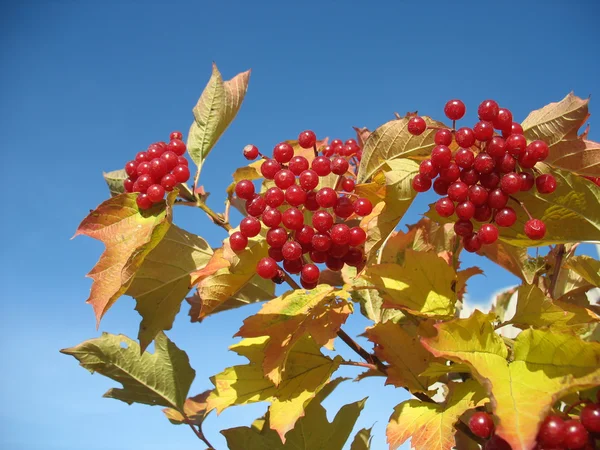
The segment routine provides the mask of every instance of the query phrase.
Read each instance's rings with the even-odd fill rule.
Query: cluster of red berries
[[[585,179],[587,179],[595,184],[600,187],[600,177],[598,177],[584,176]]]
[[[594,439],[599,437],[600,429],[600,403],[593,403],[589,402],[581,411],[577,419],[573,419],[568,415],[564,418],[556,414],[548,415],[539,428],[535,450],[591,450],[595,448],[593,443]],[[484,446],[484,450],[512,450],[508,443],[494,434],[494,423],[490,414],[483,412],[477,412],[469,419],[469,427],[472,433],[481,438],[489,439]]]
[[[434,137],[435,145],[430,158],[420,164],[419,172],[412,181],[413,190],[424,193],[433,186],[433,190],[443,197],[436,202],[435,209],[440,216],[449,217],[455,214],[458,218],[454,226],[456,234],[462,237],[464,247],[467,251],[476,252],[485,244],[491,244],[498,239],[499,232],[497,227],[510,227],[516,222],[517,214],[513,208],[507,205],[510,199],[521,205],[529,217],[524,227],[524,232],[530,239],[537,240],[544,238],[546,230],[545,222],[531,217],[523,204],[512,196],[521,191],[529,191],[535,185],[540,194],[550,194],[556,190],[556,179],[551,174],[538,174],[535,168],[536,163],[545,160],[548,155],[548,146],[544,141],[536,140],[528,143],[519,124],[514,122],[511,111],[501,107],[493,100],[486,100],[478,106],[479,121],[473,128],[463,127],[459,129],[438,129]],[[454,122],[462,118],[467,109],[461,100],[452,100],[446,103],[444,110],[446,116]],[[414,135],[421,135],[428,126],[422,117],[414,116],[408,121],[408,131]],[[484,223],[475,233],[473,221]],[[450,147],[454,141],[458,148],[454,153]]]
[[[295,154],[294,148],[286,141],[274,147],[272,159],[262,155],[255,145],[247,145],[243,151],[246,158],[252,160],[260,156],[264,159],[260,169],[264,179],[273,180],[274,185],[261,194],[256,192],[253,182],[249,180],[240,180],[235,187],[236,196],[246,201],[246,209],[248,216],[241,221],[240,230],[231,234],[229,242],[233,251],[243,251],[248,243],[248,239],[259,234],[263,225],[267,228],[266,240],[269,246],[268,256],[258,262],[256,270],[260,276],[278,283],[283,282],[285,273],[300,274],[301,285],[306,289],[313,289],[318,283],[321,269],[316,265],[324,263],[330,270],[339,271],[346,265],[358,267],[365,263],[363,245],[367,237],[365,231],[359,227],[352,227],[345,223],[351,216],[366,216],[372,212],[373,206],[371,202],[354,194],[356,169],[360,160],[362,151],[355,139],[344,141],[335,138],[330,144],[318,149],[314,131],[304,131],[299,136],[298,143],[301,148],[314,150],[314,158],[311,162],[304,156]],[[338,176],[335,188],[327,187],[318,188],[321,179],[333,173]],[[283,261],[283,270],[277,265]]]
[[[172,191],[177,184],[187,182],[190,176],[187,159],[183,156],[186,150],[186,145],[182,140],[182,132],[175,131],[170,134],[170,143],[160,142],[151,144],[146,151],[138,152],[133,160],[126,163],[125,168],[128,177],[124,182],[124,188],[126,192],[135,192],[139,193],[136,199],[138,207],[143,210],[150,208],[154,204],[163,200],[166,192]]]

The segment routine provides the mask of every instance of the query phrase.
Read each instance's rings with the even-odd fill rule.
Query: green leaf
[[[218,413],[231,406],[265,401],[271,403],[269,427],[279,434],[281,440],[285,442],[285,436],[294,426],[299,418],[304,415],[306,406],[327,383],[342,361],[341,356],[336,356],[333,360],[321,354],[319,346],[309,337],[302,338],[294,347],[288,356],[282,381],[277,387],[264,375],[263,364],[264,354],[267,337],[247,338],[231,347],[232,350],[249,360],[249,364],[231,367],[210,379],[215,388],[208,400],[209,410],[216,409]]]
[[[358,431],[351,445],[350,450],[370,450],[371,446],[372,437],[371,433],[372,431],[372,427],[368,429],[364,428]]]
[[[363,149],[362,157],[357,179],[357,183],[364,183],[376,173],[395,159],[400,158],[423,159],[429,156],[435,144],[433,139],[437,130],[429,129],[419,136],[414,136],[409,133],[407,128],[409,117],[390,121],[377,128],[368,138]],[[442,123],[435,121],[428,117],[423,116],[428,126],[446,128]]]
[[[146,257],[142,265],[136,273],[134,279],[126,293],[136,299],[136,309],[142,317],[138,337],[143,351],[160,331],[170,329],[184,299],[189,292],[191,284],[191,274],[206,266],[214,253],[205,240],[172,224],[161,241]]]
[[[122,384],[122,388],[113,388],[105,393],[104,397],[117,399],[129,404],[136,403],[151,405],[159,405],[182,410],[196,372],[190,366],[188,356],[161,332],[155,337],[155,353],[141,352],[137,343],[125,336],[103,333],[101,337],[85,341],[74,347],[61,350],[64,354],[71,355],[79,361],[81,366],[93,373],[97,372]]]
[[[115,196],[124,192],[124,180],[129,177],[124,169],[119,169],[114,171],[108,172],[103,172],[103,176],[106,182],[110,192],[111,196]]]
[[[585,255],[570,257],[566,262],[565,267],[566,267],[574,271],[590,284],[597,287],[600,287],[600,261]]]
[[[213,62],[213,71],[209,81],[193,110],[195,120],[190,127],[187,142],[187,149],[192,159],[200,167],[223,133],[235,117],[244,99],[247,89],[250,75],[250,71],[241,73],[225,83],[217,67]]]
[[[321,404],[325,398],[343,379],[339,378],[327,384],[307,406],[305,415],[298,420],[296,427],[287,434],[284,444],[277,433],[270,429],[270,412],[268,412],[264,420],[255,421],[251,427],[240,427],[224,430],[220,432],[226,437],[229,450],[342,450],[365,403],[366,399],[345,405],[340,409],[331,423],[327,421],[326,411]],[[366,447],[352,447],[352,450],[359,450]]]

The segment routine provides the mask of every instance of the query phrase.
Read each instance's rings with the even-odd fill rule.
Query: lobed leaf
[[[572,270],[582,277],[585,281],[596,287],[600,287],[600,261],[585,255],[580,255],[569,258],[566,262],[565,267]]]
[[[351,445],[350,450],[369,450],[371,447],[371,443],[373,436],[371,435],[372,427],[368,429],[364,428],[358,431]]]

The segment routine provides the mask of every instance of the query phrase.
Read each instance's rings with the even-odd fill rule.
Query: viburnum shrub
[[[333,376],[342,365],[358,371],[356,380],[381,376],[383,383],[407,390],[413,397],[380,414],[388,418],[387,440],[392,450],[409,440],[416,449],[595,449],[600,435],[600,376],[599,309],[593,289],[600,286],[600,261],[574,253],[582,241],[600,241],[600,145],[577,133],[588,118],[588,101],[572,95],[530,113],[520,124],[508,108],[491,99],[472,106],[455,99],[440,106],[450,124],[414,114],[396,117],[373,131],[357,127],[355,136],[328,138],[302,126],[296,139],[272,143],[267,150],[248,143],[240,152],[251,163],[236,170],[226,193],[224,213],[217,213],[206,204],[207,194],[199,182],[207,157],[241,106],[248,85],[249,71],[224,82],[215,65],[209,83],[193,110],[194,118],[185,143],[180,132],[172,132],[169,141],[150,144],[145,151],[123,156],[124,169],[104,174],[112,195],[85,218],[76,232],[103,241],[106,249],[89,275],[93,280],[89,300],[98,322],[121,295],[134,297],[141,320],[137,341],[107,333],[61,352],[74,356],[86,370],[108,376],[123,386],[104,395],[127,402],[162,406],[173,424],[187,424],[211,450],[201,425],[210,411],[256,402],[269,402],[268,412],[250,426],[222,430],[229,449],[341,449],[347,444],[352,450],[369,449],[372,430],[363,429],[347,442],[366,399],[342,407],[330,424],[321,402],[346,379]],[[260,311],[244,320],[230,349],[249,361],[212,376],[213,389],[188,398],[195,374],[185,353],[166,337],[185,299],[193,323],[226,310],[265,301]],[[492,261],[522,281],[498,295],[488,312],[464,308],[467,280],[483,272],[477,267],[462,268],[462,249]],[[217,248],[173,223],[174,206],[199,207],[224,233],[223,245]],[[432,189],[439,196],[416,224],[396,230],[418,193]],[[370,344],[361,345],[342,329],[350,314],[362,314],[373,323],[363,332]],[[354,361],[321,352],[338,338],[356,354]],[[197,165],[191,183],[186,155]],[[242,214],[238,224],[230,223],[232,207]]]

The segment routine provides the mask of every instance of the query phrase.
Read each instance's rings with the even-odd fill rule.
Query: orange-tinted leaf
[[[212,391],[209,390],[195,396],[186,399],[184,405],[184,413],[192,424],[200,426],[204,420],[207,414],[207,404],[206,400]],[[178,411],[172,408],[164,408],[163,412],[172,424],[178,425],[187,423],[184,416]]]
[[[137,194],[121,194],[102,203],[83,220],[74,235],[86,235],[103,242],[106,247],[98,262],[88,274],[93,280],[90,296],[86,302],[92,304],[98,325],[105,313],[126,290],[149,252],[158,245],[170,226],[172,215],[171,207],[177,194],[174,190],[167,198],[166,205],[162,202],[145,211],[140,211],[136,203]]]
[[[543,257],[538,258],[529,256],[526,248],[513,246],[508,243],[499,240],[492,244],[482,246],[478,254],[486,257],[492,261],[528,283],[532,283],[536,274],[543,271],[545,264]]]
[[[566,140],[561,141],[550,147],[549,151],[549,155],[545,162],[550,165],[563,169],[572,171],[582,175],[596,177],[600,176],[600,143],[579,138],[578,139]]]

